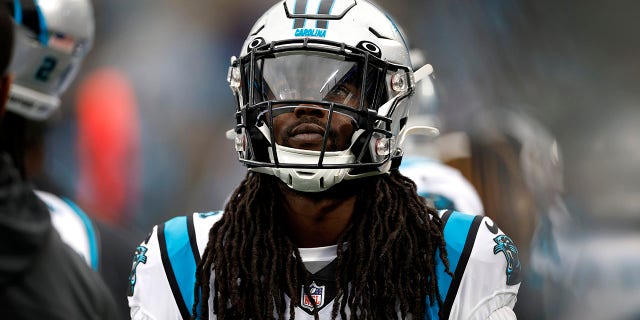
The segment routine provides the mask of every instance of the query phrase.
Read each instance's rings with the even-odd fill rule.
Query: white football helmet
[[[228,136],[235,139],[239,160],[253,171],[275,175],[293,189],[305,192],[321,192],[344,180],[386,173],[394,166],[398,167],[401,154],[398,135],[404,127],[416,80],[412,71],[408,48],[403,35],[390,16],[367,0],[285,0],[273,6],[254,25],[242,48],[239,58],[232,57],[228,80],[238,102],[236,127]],[[279,116],[293,112],[297,108],[320,109],[329,118],[322,131],[322,146],[319,151],[294,148],[276,143],[273,124]],[[328,147],[332,116],[351,118],[353,133],[346,149],[336,150]],[[340,91],[344,86],[357,89],[347,93]]]
[[[10,99],[6,109],[32,120],[46,120],[59,106],[61,96],[76,75],[82,61],[91,47],[94,36],[94,16],[91,1],[87,0],[4,0],[4,5],[13,16],[16,26],[16,45],[9,71],[14,74],[14,81],[10,90]]]

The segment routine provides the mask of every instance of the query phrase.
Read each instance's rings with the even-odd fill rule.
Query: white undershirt
[[[299,248],[301,259],[304,262],[305,266],[309,272],[314,273],[322,269],[337,257],[337,245],[333,245],[329,246],[310,248]]]

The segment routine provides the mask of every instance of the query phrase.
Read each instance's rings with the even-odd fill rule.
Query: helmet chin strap
[[[292,189],[303,192],[321,192],[326,190],[339,183],[343,180],[349,180],[381,173],[384,172],[378,172],[355,175],[350,175],[351,168],[293,168],[271,167],[255,167],[248,170],[256,172],[273,175],[279,178]],[[276,142],[275,147],[279,163],[284,164],[307,164],[311,165],[318,164],[321,152],[317,151],[293,148],[279,145]],[[352,144],[346,149],[342,151],[325,151],[323,159],[323,164],[349,164],[354,162],[355,156],[351,150],[352,145],[365,131],[361,129],[354,133],[351,140]],[[272,142],[269,133],[269,129],[265,124],[258,128],[269,142]],[[233,129],[226,131],[226,137],[234,141],[237,135]],[[274,161],[273,150],[270,147],[268,151],[271,161]]]
[[[264,167],[250,168],[249,170],[270,174],[278,177],[292,189],[303,192],[320,192],[328,189],[342,181],[351,169],[349,168],[333,168],[329,169],[313,168],[284,168]],[[320,152],[301,149],[291,148],[275,144],[275,148],[278,155],[278,161],[282,163],[309,164],[313,165],[318,163]],[[333,152],[325,152],[323,160],[323,164],[345,164],[352,163],[355,157],[349,148],[343,151]],[[269,155],[273,162],[272,150],[270,147]]]
[[[249,170],[273,175],[279,178],[292,189],[303,192],[319,192],[324,191],[342,181],[351,169],[349,168],[333,168],[329,169],[313,168],[293,168],[271,167],[256,167]],[[277,154],[278,162],[282,164],[307,164],[311,165],[318,164],[321,152],[282,146],[272,141],[270,136],[268,127],[264,124],[258,128],[270,143],[275,143],[275,150]],[[323,164],[346,164],[353,163],[355,156],[351,151],[351,147],[356,139],[365,130],[358,130],[352,135],[352,145],[342,151],[325,151],[322,161]],[[268,152],[271,161],[274,161],[273,149],[269,148]]]

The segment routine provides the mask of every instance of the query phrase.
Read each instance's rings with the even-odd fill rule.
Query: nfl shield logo
[[[324,300],[325,286],[318,286],[315,282],[311,282],[313,283],[309,286],[309,291],[311,299],[315,302],[316,308],[320,308],[324,305]],[[301,306],[309,310],[313,310],[314,308],[313,304],[304,290],[304,285],[301,295]]]

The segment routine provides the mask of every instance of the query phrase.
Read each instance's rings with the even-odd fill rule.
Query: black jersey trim
[[[335,300],[337,289],[336,277],[337,263],[338,259],[336,258],[317,272],[308,274],[308,286],[304,284],[304,279],[300,279],[299,286],[303,288],[301,292],[300,303],[299,309],[312,316],[316,313],[318,313],[333,301]],[[317,288],[322,288],[323,302],[322,306],[315,308],[310,308],[303,305],[304,296],[309,292],[311,286],[315,285]]]
[[[441,218],[443,229],[446,224],[448,220],[452,213],[452,210],[446,210],[446,211],[442,216]]]
[[[190,313],[185,303],[180,290],[179,285],[175,276],[171,262],[169,258],[166,244],[165,229],[165,225],[164,223],[158,226],[158,238],[161,256],[162,263],[175,301],[181,314],[183,319],[190,319]]]
[[[196,235],[193,215],[192,214],[187,216],[187,230],[188,232],[191,249],[194,257],[195,258],[196,266],[200,264],[201,260],[201,257],[199,253]]]
[[[474,246],[475,241],[483,216],[475,216],[472,222],[468,232],[465,244],[458,263],[451,283],[447,292],[447,296],[439,313],[440,319],[448,319],[456,296],[472,250]]]

